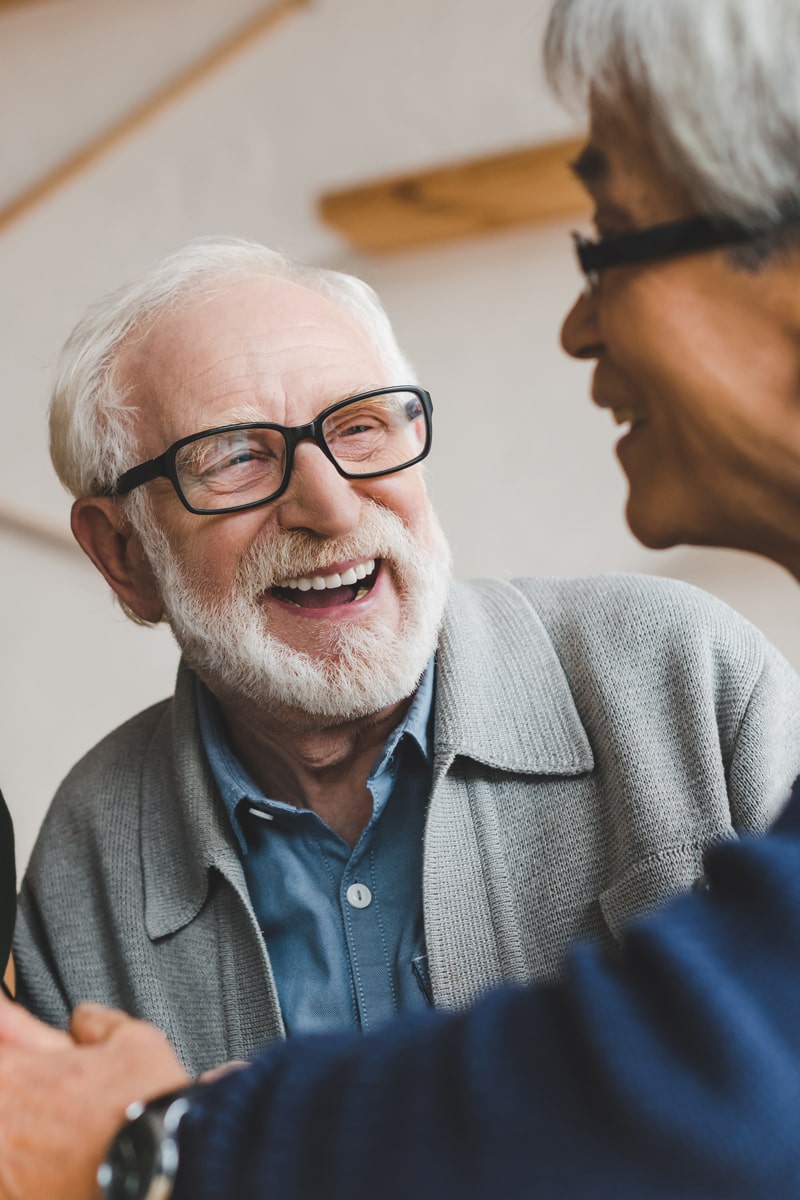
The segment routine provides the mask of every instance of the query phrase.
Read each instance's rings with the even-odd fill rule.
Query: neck
[[[800,537],[794,536],[794,530],[800,531],[800,503],[794,504],[783,502],[776,490],[772,497],[773,518],[770,522],[764,521],[758,526],[738,531],[726,541],[721,540],[718,544],[727,545],[731,548],[755,554],[773,561],[800,582]]]
[[[369,775],[390,733],[403,718],[413,700],[412,696],[369,716],[326,728],[320,726],[319,720],[296,712],[279,714],[246,708],[221,699],[220,705],[230,742],[238,757],[265,795],[300,808],[310,809],[351,846],[355,845],[372,814],[372,797],[366,786]]]

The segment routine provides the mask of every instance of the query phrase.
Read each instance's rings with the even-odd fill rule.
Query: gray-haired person
[[[267,1051],[251,1066],[180,1098],[158,1101],[117,1135],[100,1173],[108,1196],[170,1194],[177,1200],[354,1198],[601,1197],[790,1200],[800,1187],[800,792],[767,838],[730,843],[708,853],[704,889],[630,928],[616,957],[590,946],[574,951],[563,983],[537,989],[498,992],[461,1015],[421,1014],[393,1024],[374,1036],[291,1041]],[[800,12],[791,0],[658,0],[565,0],[555,5],[548,38],[548,66],[591,106],[592,131],[577,168],[596,198],[601,245],[580,248],[588,285],[563,334],[569,351],[598,360],[595,397],[630,427],[619,450],[630,484],[630,524],[653,545],[685,539],[760,549],[797,574],[800,551],[800,263],[791,198],[798,195],[800,104],[790,102],[800,44]],[[0,1008],[0,1072],[30,1083],[0,1110],[2,1199],[22,1194],[69,1200],[88,1193],[125,1101],[186,1082],[167,1045],[152,1029],[92,1008],[76,1013],[72,1041],[8,1006]]]

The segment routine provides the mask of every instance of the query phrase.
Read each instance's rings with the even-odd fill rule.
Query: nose
[[[599,358],[603,349],[603,344],[597,325],[597,303],[593,294],[587,290],[580,294],[565,318],[561,330],[561,344],[566,353],[574,358],[583,360]]]
[[[295,449],[291,478],[286,492],[275,502],[278,523],[286,530],[301,530],[321,538],[336,538],[350,533],[359,523],[363,498],[358,489],[358,481],[351,481],[341,476],[319,447],[310,441],[303,441]]]

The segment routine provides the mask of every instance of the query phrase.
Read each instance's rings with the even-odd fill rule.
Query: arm
[[[541,989],[496,992],[467,1013],[405,1019],[376,1035],[307,1039],[272,1048],[249,1067],[200,1089],[181,1129],[181,1164],[173,1200],[373,1200],[419,1200],[554,1197],[708,1200],[796,1200],[800,1173],[800,787],[775,830],[764,839],[724,845],[709,854],[710,893],[683,898],[628,930],[620,959],[612,964],[590,946],[574,951],[565,984]],[[43,1025],[0,1004],[0,1200],[94,1200],[86,1184],[127,1100],[173,1087],[182,1076],[162,1037],[149,1027],[111,1013],[112,1037],[94,1007],[78,1011],[72,1025],[78,1044],[34,1047]],[[23,1163],[9,1186],[9,1164]],[[32,1038],[18,1024],[32,1021]]]
[[[800,677],[777,650],[758,635],[763,645],[763,661],[736,731],[728,772],[728,788],[733,826],[739,833],[762,832],[772,824],[783,806],[793,780],[800,770]]]
[[[259,1185],[279,1200],[357,1200],[380,1193],[384,1200],[485,1197],[699,1197],[725,1200],[797,1197],[800,1175],[800,788],[775,832],[765,839],[720,847],[709,856],[710,894],[687,897],[628,931],[620,961],[612,965],[590,947],[575,951],[564,986],[490,995],[469,1013],[400,1023],[377,1036],[283,1046],[263,1056],[250,1069],[211,1085],[187,1119],[177,1200],[220,1200],[222,1196],[260,1197]]]
[[[165,1039],[154,1027],[129,1019],[120,1012],[89,1004],[76,1011],[72,1034],[87,1045],[77,1046],[67,1034],[51,1028],[0,996],[0,1197],[4,1200],[95,1200],[97,1166],[130,1101],[184,1085],[188,1078]]]
[[[60,976],[56,956],[51,953],[49,942],[38,913],[32,889],[24,879],[19,898],[14,941],[16,976],[16,997],[20,1003],[48,1023],[63,1029],[68,1025],[70,1008]]]

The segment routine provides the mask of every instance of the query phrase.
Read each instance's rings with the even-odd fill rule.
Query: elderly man
[[[768,838],[727,844],[708,853],[707,889],[632,927],[613,961],[592,946],[575,952],[562,985],[490,995],[467,1014],[408,1017],[373,1037],[313,1039],[270,1049],[253,1066],[189,1093],[187,1113],[166,1099],[121,1132],[102,1171],[107,1197],[168,1195],[179,1155],[173,1200],[360,1198],[582,1197],[747,1200],[796,1199],[800,1174],[800,794],[800,788]],[[593,133],[579,164],[600,201],[603,222],[625,212],[624,236],[582,256],[594,290],[580,301],[564,333],[569,349],[598,359],[597,397],[634,421],[620,454],[632,487],[628,514],[651,541],[688,536],[764,548],[797,576],[800,572],[800,288],[800,258],[786,197],[800,194],[800,105],[789,103],[800,45],[800,11],[792,0],[660,0],[558,0],[551,21],[547,55],[552,72],[570,67],[592,103]],[[148,1028],[90,1007],[74,1014],[73,1041],[7,1005],[0,1007],[0,1080],[19,1080],[28,1070],[28,1086],[0,1109],[0,1196],[74,1200],[91,1195],[93,1173],[127,1100],[186,1082],[168,1047]],[[653,232],[630,207],[682,183],[696,215],[668,209]],[[701,454],[704,478],[680,471],[676,456],[653,481],[659,434],[666,454],[677,438]],[[726,363],[739,355],[739,312],[746,312],[754,335],[739,366],[749,389],[738,393]],[[641,302],[637,335],[625,342],[624,305]],[[679,514],[669,528],[653,496],[670,492]],[[654,370],[666,330],[684,341]],[[718,401],[717,417],[693,382],[699,370]],[[694,329],[705,349],[682,376]],[[698,167],[719,186],[698,186]],[[630,182],[627,202],[617,189]]]
[[[67,778],[46,821],[22,889],[16,955],[20,996],[40,1017],[64,1026],[73,1005],[86,998],[118,1006],[163,1028],[193,1073],[251,1053],[282,1033],[375,1027],[399,1011],[463,1005],[496,982],[556,976],[567,944],[579,934],[610,942],[624,919],[694,882],[709,846],[735,832],[764,829],[800,767],[799,679],[755,631],[711,598],[673,583],[633,578],[514,582],[449,587],[448,550],[426,494],[421,466],[431,440],[431,403],[397,348],[386,317],[365,285],[337,274],[300,268],[263,248],[236,242],[200,242],[158,264],[144,279],[101,304],[74,332],[64,354],[52,407],[53,461],[76,497],[72,529],[131,615],[144,623],[168,619],[184,655],[174,699],[140,715],[101,743]]]

